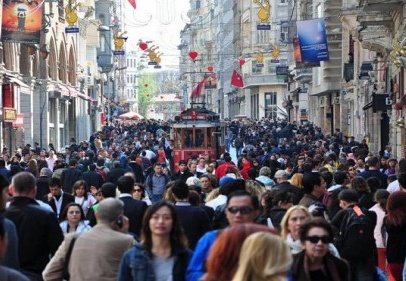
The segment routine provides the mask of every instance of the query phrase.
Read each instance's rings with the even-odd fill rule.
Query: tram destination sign
[[[190,114],[185,114],[181,115],[182,120],[207,120],[207,115],[205,114],[199,114],[195,111],[191,111]]]

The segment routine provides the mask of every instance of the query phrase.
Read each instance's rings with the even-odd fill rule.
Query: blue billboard
[[[316,19],[301,21],[297,21],[297,30],[300,48],[302,60],[305,61],[324,61],[329,60],[329,55],[327,41],[326,31],[324,18],[320,18]]]

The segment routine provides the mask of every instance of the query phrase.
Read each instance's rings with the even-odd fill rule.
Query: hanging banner
[[[40,44],[40,32],[42,27],[43,1],[14,1],[6,0],[3,1],[2,22],[2,29],[1,40],[4,42],[9,42],[33,44]]]
[[[329,55],[327,43],[327,38],[324,18],[315,19],[302,21],[296,21],[297,26],[297,30],[300,48],[302,61],[324,61],[329,60]]]
[[[320,62],[318,61],[303,61],[302,59],[300,46],[298,38],[293,38],[292,40],[294,57],[296,64],[296,69],[306,68],[311,67],[318,67],[320,66]]]

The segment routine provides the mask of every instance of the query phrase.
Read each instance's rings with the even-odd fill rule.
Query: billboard
[[[329,55],[327,43],[327,38],[324,18],[319,18],[317,19],[298,21],[296,22],[297,26],[297,30],[300,49],[302,61],[324,61],[329,60]]]
[[[40,44],[40,32],[42,27],[43,7],[44,1],[25,1],[3,0],[2,23],[2,31],[1,40],[4,42],[11,42],[33,44]]]

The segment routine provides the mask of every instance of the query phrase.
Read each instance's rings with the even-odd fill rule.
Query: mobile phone
[[[116,221],[117,226],[121,229],[123,226],[123,216],[119,216]]]

